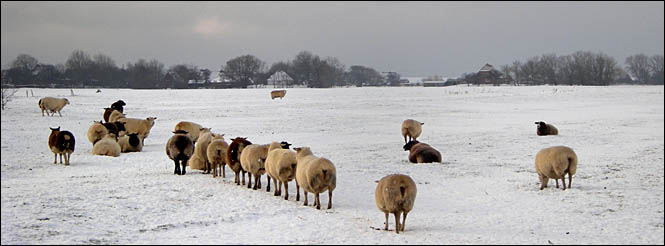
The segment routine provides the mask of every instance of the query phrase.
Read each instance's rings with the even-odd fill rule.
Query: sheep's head
[[[538,125],[537,127],[538,133],[539,133],[546,128],[546,123],[545,123],[541,121],[537,122],[534,123]]]
[[[126,105],[124,101],[120,100],[119,100],[115,103],[113,103],[118,105],[125,106]]]
[[[56,127],[58,128],[53,128],[49,127],[50,130],[55,131],[60,131],[60,126]]]
[[[312,154],[310,147],[294,147],[293,149],[296,151],[297,155],[307,155]]]
[[[287,143],[289,142],[283,141],[280,143],[281,148],[284,149],[289,149],[289,148],[292,144]]]
[[[150,126],[154,126],[155,122],[154,121],[158,118],[156,117],[147,117],[146,119],[150,124]]]
[[[69,100],[65,98],[64,100],[66,105],[71,103],[69,101]]]
[[[411,148],[415,145],[419,143],[419,141],[415,140],[413,140],[409,142],[403,146],[404,151],[408,151],[412,149]]]

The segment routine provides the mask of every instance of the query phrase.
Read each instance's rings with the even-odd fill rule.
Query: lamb
[[[414,140],[415,140],[421,135],[422,129],[421,125],[425,124],[412,119],[408,119],[404,121],[403,122],[401,131],[405,141],[405,145],[407,142],[407,136],[409,137],[409,141]]]
[[[220,176],[217,168],[221,169],[219,170],[222,174],[223,178],[225,178],[225,173],[226,155],[229,145],[225,142],[223,138],[219,139],[216,139],[210,142],[206,151],[207,157],[213,169],[213,178]]]
[[[265,167],[265,161],[267,157],[269,145],[268,144],[262,145],[255,144],[251,144],[246,146],[242,152],[240,157],[240,161],[242,169],[248,172],[248,185],[247,187],[256,190],[261,188],[260,177],[266,172]],[[254,175],[255,181],[253,188],[252,186],[252,175]]]
[[[315,205],[317,209],[320,209],[320,205],[319,194],[327,190],[329,194],[328,209],[331,209],[332,205],[332,193],[336,186],[336,171],[335,167],[331,161],[327,159],[314,156],[310,148],[308,147],[293,148],[297,153],[296,158],[297,162],[296,175],[296,190],[299,194],[299,187],[303,187],[304,197],[304,204],[306,207],[308,203],[307,192],[315,193]]]
[[[121,148],[121,152],[123,153],[132,152],[138,152],[142,151],[143,145],[143,144],[140,138],[137,133],[130,133],[120,138],[119,138],[118,142]]]
[[[48,142],[49,147],[54,154],[54,164],[56,164],[58,153],[60,156],[60,163],[63,163],[62,159],[64,154],[65,160],[64,165],[69,165],[71,153],[75,150],[75,140],[74,135],[70,132],[65,130],[60,132],[60,126],[56,128],[49,127],[51,131]]]
[[[186,131],[178,130],[180,131],[173,131],[174,135],[169,138],[166,145],[166,153],[169,158],[174,161],[175,165],[174,174],[180,175],[184,175],[186,172],[186,166],[188,162],[193,155],[194,151],[194,145],[188,135]],[[181,171],[180,166],[183,166]]]
[[[253,144],[245,138],[240,137],[236,137],[236,138],[232,140],[227,151],[226,158],[226,163],[229,167],[235,174],[235,183],[240,186],[240,181],[239,174],[242,170],[243,174],[243,179],[242,184],[245,184],[244,178],[244,174],[245,170],[243,170],[239,160],[242,152],[247,145]]]
[[[124,114],[117,110],[112,110],[112,111],[109,116],[107,122],[115,122],[119,119],[121,118],[125,118],[125,114]]]
[[[409,156],[409,161],[413,163],[422,163],[441,162],[442,158],[440,152],[429,145],[425,143],[421,143],[416,140],[412,140],[403,146],[404,151],[410,151]]]
[[[271,96],[271,99],[274,99],[278,97],[281,99],[285,96],[286,92],[286,90],[274,90],[270,92]]]
[[[94,122],[89,128],[87,132],[87,137],[90,142],[94,145],[97,141],[101,140],[105,135],[109,133],[109,130],[100,122],[94,121]]]
[[[284,142],[280,143],[276,142],[272,142],[269,148],[268,155],[265,162],[265,167],[268,178],[267,191],[270,191],[270,178],[273,178],[273,182],[275,189],[274,196],[281,196],[282,184],[283,184],[285,192],[284,200],[288,200],[288,183],[294,179],[296,175],[297,166],[296,153],[288,149],[291,144]],[[297,194],[296,201],[299,201],[299,194]],[[279,180],[279,186],[277,183]]]
[[[125,106],[126,105],[124,101],[120,100],[116,101],[115,103],[111,104],[111,108],[115,110],[117,110],[121,113],[123,113],[123,106]]]
[[[385,230],[388,230],[388,225],[389,213],[393,213],[395,218],[395,231],[398,235],[400,230],[404,231],[407,214],[412,210],[414,204],[417,191],[416,184],[409,176],[400,174],[393,174],[382,178],[378,183],[375,193],[375,201],[379,210],[385,213]],[[401,224],[399,218],[403,211],[403,219]]]
[[[70,103],[67,98],[44,97],[39,100],[38,104],[41,110],[42,114],[43,117],[44,115],[44,111],[46,111],[48,116],[49,111],[53,114],[50,116],[54,116],[55,112],[57,112],[61,118],[62,116],[60,112],[63,108],[65,106]]]
[[[203,128],[201,125],[193,122],[183,121],[181,121],[175,125],[175,131],[179,130],[183,130],[187,131],[194,144],[195,144],[199,137],[201,128]]]
[[[537,124],[537,135],[539,136],[554,135],[558,135],[558,129],[552,125],[550,124],[548,124],[542,121],[535,122],[536,126]]]
[[[558,179],[562,179],[563,190],[566,190],[565,175],[567,172],[569,179],[568,188],[570,188],[572,184],[572,177],[576,172],[578,161],[577,155],[571,148],[564,146],[555,146],[540,150],[536,156],[535,165],[538,176],[541,183],[540,190],[547,187],[549,179],[551,178],[556,180],[556,188],[559,188]]]
[[[102,139],[95,143],[92,150],[92,154],[97,155],[104,155],[108,156],[117,157],[119,156],[121,152],[121,148],[119,144],[117,142],[117,136],[113,133],[109,133]]]
[[[138,133],[143,142],[149,135],[151,129],[155,123],[156,117],[148,117],[144,119],[132,118],[121,118],[116,120],[119,122],[126,122],[125,127],[127,132],[133,132]]]

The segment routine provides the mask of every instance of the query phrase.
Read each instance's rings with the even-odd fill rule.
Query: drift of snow
[[[184,90],[150,90],[104,89],[98,94],[95,89],[75,89],[73,97],[68,89],[34,89],[35,97],[15,97],[2,113],[1,196],[1,244],[403,244],[663,244],[664,86],[607,86],[463,87],[291,89],[283,100],[270,100],[269,89]],[[174,163],[165,155],[165,145],[176,123],[183,120],[193,121],[224,135],[226,140],[239,136],[260,144],[286,140],[295,147],[310,146],[315,155],[330,159],[337,167],[337,183],[331,210],[312,208],[313,196],[308,207],[295,200],[295,183],[289,184],[289,201],[265,191],[265,175],[262,190],[257,191],[233,184],[234,174],[227,169],[227,178],[216,178],[188,168],[185,176],[173,175]],[[141,153],[124,153],[118,158],[92,155],[86,132],[92,122],[102,120],[103,109],[119,99],[126,102],[124,113],[133,118],[158,117]],[[414,208],[407,218],[405,232],[396,235],[392,214],[389,225],[391,231],[383,231],[384,216],[376,207],[374,199],[376,180],[393,173],[407,174],[415,180],[418,190]],[[564,191],[551,185],[540,192],[534,165],[535,155],[541,148],[563,145],[573,148],[579,157],[579,164],[570,189]],[[443,163],[413,164],[408,162],[399,126],[408,117],[425,123],[420,139],[442,152]],[[69,166],[53,165],[53,155],[47,147],[49,128],[58,126],[75,134],[77,144]],[[42,117],[36,101],[43,96],[67,97],[71,103],[62,110],[63,117]],[[537,137],[535,121],[544,121],[558,127],[560,136]],[[325,192],[321,196],[322,209],[327,206],[328,197]]]

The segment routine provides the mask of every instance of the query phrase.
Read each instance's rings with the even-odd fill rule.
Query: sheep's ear
[[[295,147],[293,148],[296,152],[300,152],[302,149],[302,147]]]
[[[424,123],[419,124],[422,125],[424,125]]]

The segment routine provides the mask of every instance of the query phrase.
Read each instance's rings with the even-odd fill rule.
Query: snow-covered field
[[[270,100],[269,89],[191,90],[150,90],[104,89],[99,94],[93,89],[74,89],[74,96],[66,89],[32,89],[36,96],[26,97],[24,88],[20,90],[2,113],[1,136],[1,244],[535,244],[664,244],[664,225],[664,86],[571,87],[567,86],[507,87],[469,87],[465,86],[438,88],[379,88],[289,89],[285,99]],[[310,146],[315,154],[330,159],[337,167],[337,184],[331,210],[315,210],[311,193],[309,207],[295,201],[295,185],[289,185],[289,201],[265,191],[256,191],[233,184],[233,173],[227,168],[227,178],[215,178],[189,169],[185,176],[173,175],[173,162],[165,155],[165,144],[177,122],[182,120],[197,122],[229,137],[243,136],[255,143],[286,140],[296,146]],[[142,152],[123,154],[117,158],[92,155],[85,133],[93,121],[102,119],[103,108],[120,99],[126,101],[125,112],[128,117],[144,118],[152,115],[158,118]],[[418,191],[413,211],[408,215],[405,233],[394,234],[394,218],[390,217],[390,231],[376,230],[383,227],[384,215],[376,208],[374,199],[375,181],[391,173],[407,174],[416,181]],[[548,188],[540,191],[534,164],[535,155],[541,148],[564,144],[574,149],[580,160],[571,190],[555,189],[553,180]],[[407,161],[408,152],[402,150],[401,122],[409,117],[425,123],[420,141],[428,143],[442,152],[443,163],[412,164]],[[50,126],[72,131],[77,142],[70,166],[52,165],[53,155],[47,147]],[[36,102],[43,96],[67,97],[72,102],[62,110],[63,117],[42,117]],[[538,137],[534,122],[541,120],[559,127],[559,136]],[[327,206],[328,198],[325,192],[321,197],[323,207]]]

